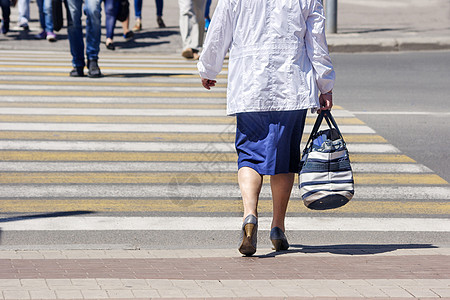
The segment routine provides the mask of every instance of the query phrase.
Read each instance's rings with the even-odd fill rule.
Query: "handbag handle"
[[[331,111],[327,110],[322,110],[316,119],[315,123],[312,130],[307,143],[303,152],[304,152],[308,149],[310,142],[311,142],[318,131],[324,118],[325,118],[326,121],[330,129],[334,127],[337,131],[340,137],[343,139],[343,137],[339,129],[337,124],[334,119],[331,113]]]

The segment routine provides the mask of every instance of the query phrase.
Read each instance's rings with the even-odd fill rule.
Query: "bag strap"
[[[325,116],[324,114],[325,119],[327,122],[331,130],[332,127],[330,123],[331,122],[333,126],[337,131],[341,138],[342,140],[343,138],[343,136],[340,131],[338,126],[331,113],[331,111],[325,111]]]
[[[316,119],[315,123],[312,130],[308,140],[305,146],[304,152],[308,149],[309,145],[312,141],[314,137],[317,133],[320,127],[323,120],[324,119],[325,119],[330,129],[333,129],[333,126],[337,131],[343,141],[343,137],[339,129],[337,124],[332,115],[330,110],[322,110],[321,112]]]
[[[308,147],[308,146],[313,139],[313,138],[318,131],[323,120],[324,115],[324,111],[320,111],[322,112],[317,116],[315,123],[311,132],[308,140],[306,144],[305,148],[303,152],[305,152]]]

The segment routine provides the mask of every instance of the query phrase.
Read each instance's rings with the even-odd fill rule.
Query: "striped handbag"
[[[300,193],[306,207],[310,209],[319,210],[333,209],[343,206],[351,200],[354,194],[354,181],[347,148],[342,135],[330,111],[322,111],[318,116],[304,150],[300,164],[299,183]],[[328,124],[329,129],[318,131],[324,118]]]

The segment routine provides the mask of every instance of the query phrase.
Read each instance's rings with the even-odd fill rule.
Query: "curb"
[[[411,38],[407,37],[393,38],[353,38],[347,37],[343,38],[336,35],[330,35],[327,39],[330,52],[341,53],[372,52],[379,52],[384,51],[388,52],[403,51],[441,50],[450,49],[450,37],[437,37],[423,38],[417,37]]]

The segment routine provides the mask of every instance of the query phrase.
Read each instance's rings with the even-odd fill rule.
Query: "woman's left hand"
[[[206,89],[210,90],[210,87],[215,86],[216,80],[212,80],[204,78],[201,78],[202,84]]]

